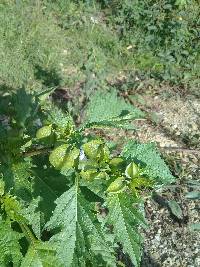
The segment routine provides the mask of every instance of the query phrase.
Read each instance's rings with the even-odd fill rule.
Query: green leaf
[[[107,180],[103,179],[95,179],[92,181],[88,181],[84,179],[81,179],[80,184],[80,185],[83,191],[85,188],[89,189],[89,192],[87,192],[87,197],[92,193],[92,197],[93,201],[97,201],[96,202],[100,201],[100,199],[104,199],[105,198],[105,194],[108,184]]]
[[[30,200],[32,197],[32,187],[31,172],[30,170],[32,166],[32,163],[28,161],[22,161],[20,162],[14,163],[11,168],[14,180],[14,190],[16,195],[25,200]]]
[[[189,199],[195,199],[193,200],[198,199],[200,199],[200,191],[192,191],[190,192],[189,192],[184,196]]]
[[[62,195],[56,200],[56,208],[50,220],[46,225],[47,230],[59,229],[58,233],[55,234],[51,239],[51,241],[56,243],[58,248],[57,251],[58,258],[63,262],[64,266],[68,267],[71,266],[87,266],[87,261],[94,262],[97,257],[110,265],[108,266],[115,266],[115,257],[111,254],[112,250],[105,241],[103,235],[101,231],[95,224],[95,220],[97,220],[94,215],[90,209],[90,204],[83,196],[79,190],[77,184],[70,189]]]
[[[179,205],[175,200],[170,200],[169,202],[168,200],[168,205],[170,209],[174,216],[175,215],[178,219],[182,219],[183,217],[182,210]]]
[[[200,182],[197,180],[190,180],[188,181],[187,182],[188,186],[192,188],[196,188],[197,190],[200,189]]]
[[[108,161],[110,152],[109,153],[109,148],[106,146],[102,140],[95,139],[95,140],[90,141],[84,144],[83,145],[82,147],[85,154],[87,158],[91,159],[89,160],[100,161]]]
[[[19,89],[13,97],[13,102],[15,113],[15,118],[18,124],[19,125],[23,127],[25,126],[25,123],[27,119],[31,116],[31,112],[33,107],[33,99],[31,95],[26,93],[27,92],[23,89]]]
[[[99,91],[94,94],[90,99],[90,101],[87,107],[86,116],[86,127],[96,127],[101,126],[114,127],[121,128],[132,129],[134,128],[127,123],[132,120],[138,118],[144,117],[144,113],[130,104],[126,103],[124,99],[118,97],[117,92],[113,90],[112,92],[107,93]]]
[[[68,189],[66,177],[62,175],[52,167],[51,166],[48,159],[48,156],[44,157],[42,156],[38,156],[40,157],[35,158],[33,162],[36,167],[32,169],[34,177],[34,183],[33,190],[34,190],[33,194],[35,198],[40,197],[39,208],[40,211],[44,214],[45,222],[49,220],[55,207],[55,205],[54,201],[63,193]]]
[[[118,194],[114,194],[109,196],[107,200],[107,206],[109,210],[108,217],[108,223],[113,225],[113,231],[116,237],[117,241],[122,244],[124,253],[128,253],[131,259],[134,264],[134,266],[139,267],[140,260],[141,254],[141,244],[142,240],[141,236],[138,231],[138,225],[147,226],[142,214],[138,210],[138,208],[133,206],[133,204],[137,204],[133,198],[125,193],[120,193]]]
[[[10,164],[8,163],[0,165],[0,171],[3,175],[3,179],[5,183],[5,192],[11,191],[13,194],[22,199],[26,201],[27,201],[31,200],[32,196],[32,188],[33,182],[31,178],[32,176],[30,171],[32,166],[31,162],[27,161],[18,161]]]
[[[51,185],[45,172],[44,171],[44,176],[39,176],[41,175],[36,176],[34,180],[35,184],[34,185],[34,196],[37,197],[41,197],[41,201],[39,205],[40,209],[44,214],[45,218],[45,220],[48,220],[50,218],[52,211],[54,208],[55,207],[54,202],[57,197],[57,192],[55,192],[53,185]],[[51,179],[52,177],[53,176],[49,177]],[[59,178],[58,176],[57,178]]]
[[[171,173],[168,167],[164,161],[161,157],[154,143],[141,144],[135,141],[130,141],[124,148],[122,152],[122,156],[126,158],[128,160],[133,161],[140,164],[140,165],[142,169],[142,173],[150,178],[153,178],[156,184],[158,185],[162,185],[167,184],[172,182],[176,179],[175,178]]]
[[[132,179],[136,178],[139,174],[139,170],[137,165],[133,162],[132,162],[126,167],[125,174],[128,178],[132,178]]]
[[[192,223],[194,224],[190,224],[189,227],[191,231],[200,231],[200,223]]]
[[[61,267],[63,266],[60,261],[56,258],[56,248],[49,242],[36,242],[31,245],[30,246],[22,262],[20,267],[56,267]]]
[[[23,236],[23,235],[19,233],[12,230],[11,225],[3,221],[0,221],[0,266],[4,267],[9,266],[12,262],[14,267],[20,266],[19,265],[22,258],[22,254],[21,254],[19,241]]]
[[[57,206],[55,210],[54,211],[53,215],[50,219],[50,221],[46,224],[46,228],[49,230],[59,227],[61,231],[52,237],[52,241],[54,241],[58,242],[58,257],[63,260],[66,266],[70,266],[71,262],[72,264],[74,249],[75,249],[76,235],[77,210],[77,195],[76,188],[75,186],[60,196],[55,202]]]
[[[38,208],[38,203],[40,202],[40,198],[38,197],[37,199],[33,199],[30,203],[28,207],[22,209],[21,213],[27,220],[32,227],[34,233],[39,240],[41,236],[41,227],[43,223],[43,221],[41,217],[42,213],[40,211],[36,211]]]
[[[73,119],[72,118],[69,113],[65,113],[60,109],[57,106],[49,104],[46,111],[47,112],[49,116],[48,117],[49,123],[56,125],[56,126],[62,134],[67,134],[73,129],[74,125]]]

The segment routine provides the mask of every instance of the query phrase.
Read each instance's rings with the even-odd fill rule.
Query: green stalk
[[[27,225],[23,223],[19,223],[20,226],[27,240],[31,243],[35,243],[37,240]]]
[[[52,148],[41,148],[43,149],[38,149],[31,151],[24,152],[23,155],[25,157],[30,157],[42,154],[46,154],[52,151]]]

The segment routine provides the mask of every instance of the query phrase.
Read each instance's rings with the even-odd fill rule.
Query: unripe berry
[[[115,181],[111,183],[107,189],[107,192],[111,193],[115,193],[121,191],[125,186],[124,181],[124,177],[118,177]]]
[[[138,176],[139,172],[139,169],[137,165],[133,162],[131,163],[126,167],[125,174],[128,178],[132,178],[132,179]]]
[[[49,126],[44,126],[41,128],[37,130],[36,134],[36,138],[38,139],[42,139],[50,136],[52,132],[52,125],[47,125]]]
[[[63,169],[69,169],[75,166],[79,156],[80,151],[76,148],[74,148],[71,150],[70,151],[70,146],[67,144],[63,144],[54,149],[51,153],[49,157],[49,160],[52,165],[57,169],[59,170]]]
[[[107,146],[100,140],[93,140],[87,143],[86,143],[82,146],[85,154],[87,158],[92,159],[90,160],[103,161],[107,161],[109,158],[109,150]]]

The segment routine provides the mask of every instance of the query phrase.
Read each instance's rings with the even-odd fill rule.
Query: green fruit
[[[4,206],[5,211],[8,216],[9,217],[13,220],[19,219],[21,220],[23,218],[20,213],[21,209],[21,207],[20,203],[16,198],[11,196],[8,194],[6,194],[3,200]]]
[[[69,152],[66,156],[63,162],[63,164],[62,169],[65,170],[75,167],[79,166],[78,165],[78,161],[80,152],[80,150],[76,148],[73,148],[73,149],[69,151]]]
[[[104,171],[100,171],[102,172],[99,172],[97,176],[94,178],[97,179],[109,180],[109,175]]]
[[[79,149],[75,148],[74,147],[71,151],[69,148],[71,147],[67,144],[63,144],[54,149],[51,153],[49,157],[49,160],[52,165],[57,169],[59,170],[63,169],[69,169],[75,166],[78,160],[79,154]]]
[[[109,163],[110,169],[113,171],[111,172],[116,172],[122,170],[124,167],[125,169],[125,163],[124,159],[119,157],[114,157],[116,158],[111,159]]]
[[[91,159],[92,160],[103,161],[107,161],[109,158],[109,150],[107,146],[100,140],[93,140],[89,142],[84,144],[83,147],[84,152],[87,158]]]
[[[124,181],[124,177],[118,177],[115,181],[111,183],[107,189],[107,192],[112,193],[121,191],[125,186]]]
[[[49,126],[44,126],[41,128],[37,130],[36,134],[36,138],[38,139],[42,139],[50,136],[52,132],[52,125],[47,125]]]
[[[82,178],[88,181],[93,181],[95,179],[101,179],[108,180],[109,178],[108,174],[105,172],[101,172],[100,170],[100,172],[94,169],[93,170],[81,171],[80,174]]]
[[[65,144],[61,145],[54,149],[49,156],[49,160],[52,165],[57,169],[61,169],[61,167],[65,158],[67,150],[68,150],[69,146],[68,144]]]
[[[125,175],[129,178],[133,178],[132,179],[138,176],[139,172],[139,169],[137,165],[133,162],[131,163],[127,166],[127,167],[125,171]]]
[[[99,173],[95,170],[91,170],[83,171],[83,169],[80,173],[81,177],[86,180],[89,181],[93,181],[98,174]]]

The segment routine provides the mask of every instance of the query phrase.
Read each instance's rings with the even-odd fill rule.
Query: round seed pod
[[[42,139],[48,137],[52,134],[52,125],[47,125],[49,126],[44,126],[37,130],[36,134],[36,138],[38,139]]]
[[[80,151],[76,148],[74,148],[70,150],[70,148],[69,144],[63,144],[54,149],[49,156],[49,160],[52,165],[57,169],[59,170],[64,169],[69,169],[74,167],[77,165]]]
[[[111,183],[107,189],[107,192],[111,193],[115,193],[121,191],[125,186],[124,181],[124,177],[118,177],[116,180]]]
[[[126,167],[125,174],[127,177],[132,179],[138,176],[139,172],[139,169],[137,165],[133,162],[131,163]]]
[[[109,158],[109,148],[100,140],[93,140],[87,143],[86,143],[82,146],[85,154],[87,158],[92,159],[90,160],[103,161],[107,161]]]

